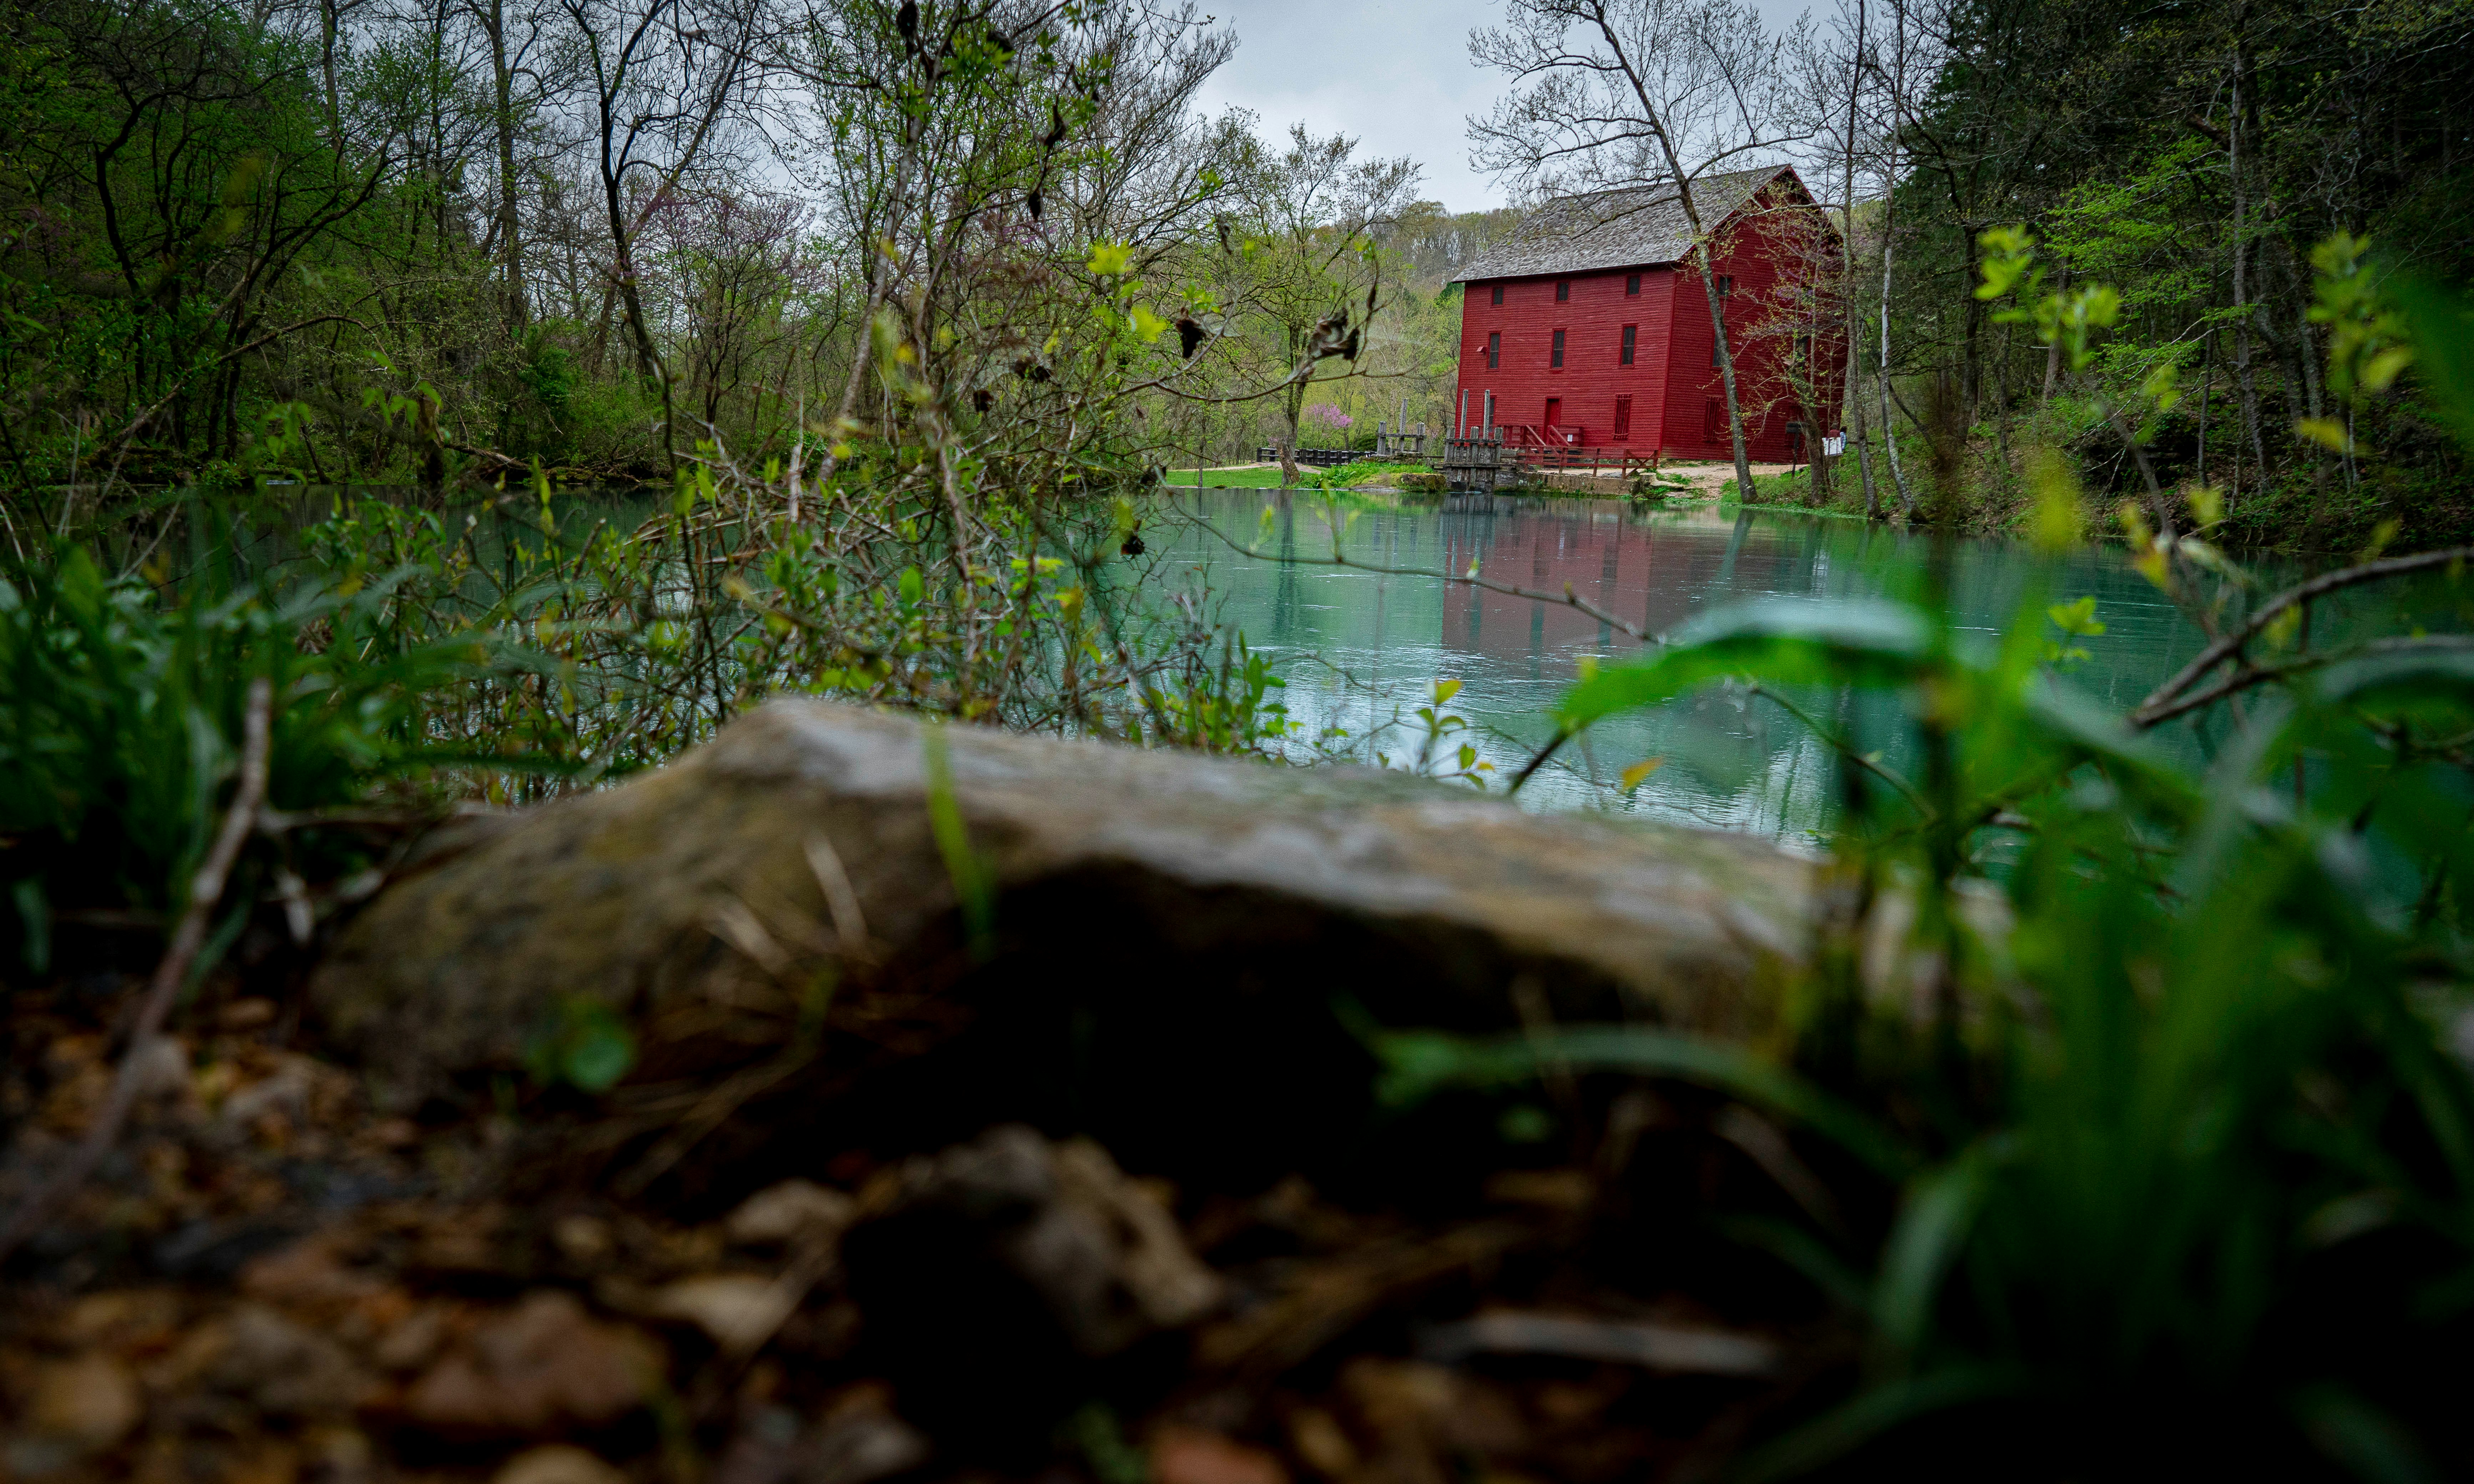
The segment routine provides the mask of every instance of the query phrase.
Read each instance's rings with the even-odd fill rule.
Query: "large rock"
[[[1076,1064],[1137,1020],[1201,1060],[1252,1056],[1258,1076],[1305,1080],[1346,1054],[1271,1011],[1309,1003],[1313,1016],[1476,1027],[1518,1024],[1514,1012],[1646,1019],[1738,1038],[1763,1034],[1803,943],[1811,867],[1751,839],[1582,815],[1540,816],[1466,791],[1365,769],[1299,769],[947,726],[951,797],[970,846],[958,874],[932,827],[928,730],[918,720],[837,705],[784,701],[766,706],[669,767],[612,789],[455,828],[350,925],[312,984],[313,1005],[333,1034],[360,1053],[380,1094],[403,1104],[516,1066],[579,1005],[601,1004],[629,1017],[643,1048],[636,1079],[701,1077],[775,1053],[831,1005],[826,1040],[881,1061],[913,1057],[1018,1002],[1102,1009],[1099,1017],[1018,1018],[993,1065]],[[973,931],[955,884],[979,873],[994,907],[991,930]],[[1153,1085],[1120,1089],[1128,1108],[1187,1084],[1188,1068],[1166,1066]],[[964,1137],[1006,1110],[977,1109],[942,1134]]]

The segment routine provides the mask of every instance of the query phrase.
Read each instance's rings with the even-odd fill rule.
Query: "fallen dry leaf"
[[[348,1415],[367,1398],[376,1383],[333,1339],[260,1304],[242,1304],[220,1323],[193,1335],[196,1379],[213,1390],[246,1399],[261,1411],[278,1416],[301,1418]]]
[[[1216,1431],[1180,1424],[1166,1424],[1152,1437],[1150,1451],[1151,1472],[1154,1484],[1288,1484],[1288,1472],[1278,1458],[1268,1451],[1239,1442]]]
[[[625,1477],[618,1470],[583,1448],[562,1444],[526,1449],[506,1461],[494,1475],[492,1484],[624,1484]]]
[[[1721,1329],[1512,1310],[1493,1310],[1455,1324],[1433,1327],[1420,1339],[1420,1352],[1436,1362],[1456,1363],[1477,1352],[1522,1353],[1640,1366],[1655,1371],[1757,1377],[1777,1374],[1784,1362],[1780,1347],[1763,1336]]]
[[[375,1297],[387,1286],[380,1279],[350,1267],[340,1259],[334,1237],[319,1234],[250,1261],[238,1277],[242,1291],[252,1297],[289,1307],[326,1307],[350,1305]]]
[[[62,1445],[78,1452],[94,1452],[115,1446],[134,1428],[142,1415],[143,1403],[134,1376],[116,1360],[103,1353],[89,1353],[45,1366],[37,1373],[33,1390],[18,1424],[26,1433]]]
[[[749,1197],[725,1219],[724,1230],[732,1241],[750,1246],[784,1244],[802,1237],[836,1237],[856,1216],[857,1204],[851,1196],[808,1180],[795,1178],[780,1182]]]
[[[1361,1465],[1356,1448],[1331,1413],[1320,1407],[1299,1407],[1287,1418],[1291,1447],[1298,1456],[1318,1472],[1336,1479],[1352,1475]]]
[[[716,1274],[680,1280],[656,1290],[647,1300],[647,1312],[653,1317],[693,1323],[725,1349],[739,1352],[755,1349],[778,1328],[786,1310],[776,1281],[754,1275]]]
[[[536,1434],[567,1424],[593,1426],[610,1422],[645,1401],[666,1368],[665,1356],[653,1340],[632,1328],[593,1320],[574,1297],[560,1290],[530,1293],[518,1306],[477,1328],[464,1344],[442,1358],[406,1394],[404,1406],[411,1421],[449,1434]]]

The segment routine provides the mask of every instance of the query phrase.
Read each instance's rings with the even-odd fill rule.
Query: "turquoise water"
[[[1414,714],[1443,679],[1462,682],[1445,709],[1468,724],[1443,751],[1472,745],[1494,791],[1553,735],[1550,712],[1586,656],[1615,663],[1641,653],[1640,643],[1579,610],[1422,576],[1329,564],[1334,548],[1367,566],[1478,573],[1496,583],[1577,596],[1651,634],[1666,633],[1719,605],[1758,597],[1809,601],[1917,593],[1933,537],[1858,521],[1782,513],[1473,495],[1412,504],[1281,491],[1211,489],[1170,496],[1176,518],[1145,518],[1151,553],[1131,565],[1172,589],[1201,593],[1203,616],[1240,631],[1287,681],[1278,697],[1298,728],[1287,750],[1299,759],[1336,754],[1405,767],[1419,754],[1425,731]],[[1795,846],[1826,832],[1838,793],[1835,755],[1777,704],[1716,685],[1691,698],[1601,722],[1539,770],[1519,797],[1533,808],[1599,808],[1762,834]],[[1954,539],[1947,557],[1951,604],[1958,624],[1993,641],[2024,613],[2041,626],[2044,605],[2093,596],[2106,633],[2075,641],[2090,654],[2063,680],[2125,711],[2199,650],[2206,635],[2130,567],[2120,546],[2094,545],[2057,560],[2007,539]],[[1800,694],[1797,703],[1895,767],[1914,772],[1897,696],[1856,692]],[[2324,641],[2355,624],[2395,617],[2401,593],[2365,588],[2357,612],[2325,610],[2314,621]],[[641,491],[593,492],[576,503],[624,525],[649,508]],[[2178,723],[2160,735],[2196,761],[2207,739]],[[2269,584],[2292,580],[2299,567],[2280,561],[2253,567]],[[1624,771],[1651,758],[1660,763],[1635,789],[1620,786]]]
[[[1586,656],[1615,662],[1639,653],[1639,643],[1577,610],[1441,581],[1326,564],[1335,545],[1354,562],[1479,575],[1535,590],[1564,590],[1656,634],[1729,601],[1764,596],[1813,601],[1916,591],[1929,538],[1849,520],[1697,508],[1665,511],[1607,502],[1460,495],[1430,505],[1332,507],[1312,494],[1215,490],[1176,497],[1189,522],[1154,544],[1159,558],[1206,589],[1215,613],[1280,662],[1288,709],[1307,737],[1345,728],[1345,744],[1382,753],[1397,767],[1418,752],[1423,729],[1411,715],[1441,678],[1464,682],[1446,709],[1465,718],[1495,789],[1553,732],[1547,713]],[[1715,688],[1691,699],[1599,724],[1537,774],[1521,796],[1536,807],[1600,807],[1803,841],[1826,827],[1835,795],[1834,757],[1774,703]],[[2043,604],[2093,595],[2107,633],[2080,641],[2090,654],[2069,681],[2125,709],[2196,653],[2205,637],[2109,546],[2052,560],[2009,540],[1957,539],[1949,563],[1952,604],[1962,626],[1997,637],[2034,590]],[[1862,693],[1808,698],[1863,745],[1903,759],[1893,697]],[[1620,788],[1623,770],[1649,758],[1664,759],[1634,791]]]

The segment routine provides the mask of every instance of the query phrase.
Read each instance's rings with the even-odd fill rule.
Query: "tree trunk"
[[[1892,223],[1890,198],[1894,193],[1896,151],[1894,145],[1891,156],[1892,169],[1886,177],[1882,219],[1882,274],[1880,348],[1876,383],[1883,427],[1882,434],[1890,471],[1899,494],[1901,518],[1912,521],[1916,511],[1916,498],[1904,473],[1896,440],[1896,421],[1893,415],[1890,386],[1890,322],[1894,253],[1891,236]]]
[[[1275,450],[1282,469],[1284,488],[1300,482],[1295,456],[1307,383],[1301,379],[1292,383],[1282,402],[1285,419],[1285,435]],[[1292,366],[1303,352],[1306,336],[1305,331],[1293,327],[1289,331],[1290,358]]]
[[[1723,314],[1723,299],[1714,271],[1714,258],[1710,243],[1704,239],[1697,244],[1705,288],[1713,323],[1713,333],[1730,426],[1739,499],[1749,502],[1758,498],[1749,466],[1747,443],[1739,402],[1734,364]]]
[[[1962,297],[1963,339],[1958,396],[1962,421],[1969,434],[1979,419],[1983,390],[1983,364],[1982,328],[1984,321],[1984,303],[1971,292]],[[1966,266],[1965,283],[1971,286],[1982,282],[1978,250],[1973,233],[1961,222],[1962,260]],[[1954,499],[1956,491],[1947,491],[1944,499]]]
[[[618,178],[604,170],[607,213],[614,239],[612,274],[635,352],[639,372],[660,395],[663,406],[663,435],[666,455],[674,472],[676,466],[675,431],[670,378],[653,344],[643,317]]]
[[[2295,331],[2295,360],[2303,386],[2308,416],[2316,419],[2327,416],[2318,371],[2318,357],[2313,327],[2309,320],[2310,295],[2308,286],[2300,273],[2291,244],[2286,244],[2285,266]],[[2320,524],[2326,508],[2328,451],[2314,441],[2309,446],[2315,505],[2308,528],[2316,533]]]
[[[2246,192],[2240,147],[2244,119],[2243,83],[2247,61],[2247,47],[2238,44],[2232,86],[2228,132],[2229,170],[2233,198],[2233,298],[2236,314],[2236,369],[2244,432],[2254,453],[2255,479],[2260,490],[2265,488],[2266,460],[2260,427],[2259,404],[2252,364],[2247,272],[2249,250],[2246,218]],[[2234,23],[2238,34],[2246,21],[2246,7],[2236,12]]]
[[[1692,245],[1691,254],[1701,272],[1709,299],[1730,424],[1740,498],[1751,500],[1754,495],[1732,356],[1728,344],[1713,265],[1714,250],[1710,225],[1703,222],[1692,190],[1694,175],[1682,164],[1678,142],[1625,54],[1621,37],[1602,7],[1593,17],[1600,35],[1623,62],[1625,75],[1677,190],[1679,203],[1689,227]]]
[[[2210,399],[2213,382],[2213,368],[2212,359],[2214,333],[2211,329],[2203,339],[2199,413],[2197,419],[2196,478],[2201,487],[2206,487],[2207,445],[2210,419]]]
[[[338,0],[321,0],[321,63],[330,149],[340,157],[343,150],[343,134],[340,118],[340,100],[335,55],[339,33]]]
[[[1889,381],[1890,326],[1894,262],[1894,205],[1899,150],[1899,133],[1903,124],[1904,7],[1893,12],[1897,15],[1891,92],[1891,118],[1881,219],[1882,246],[1882,280],[1880,303],[1880,339],[1877,387],[1883,424],[1883,437],[1890,470],[1900,497],[1902,518],[1913,521],[1917,502],[1899,457]]]
[[[2011,402],[2009,384],[2011,342],[2010,325],[2004,323],[1997,337],[1998,344],[1992,361],[1994,408],[1993,422],[1996,450],[1997,488],[2007,488],[2012,474],[2008,433]]]
[[[504,290],[503,322],[511,339],[520,333],[528,317],[522,281],[519,233],[520,219],[515,176],[513,82],[505,46],[503,0],[490,0],[487,26],[494,78],[499,183],[498,227]]]
[[[2049,404],[2058,384],[2060,366],[2060,341],[2058,337],[2049,345],[2040,401]],[[2056,291],[2066,297],[2069,290],[2069,269],[2065,263],[2060,274]]]
[[[1844,141],[1844,189],[1842,201],[1843,286],[1847,335],[1846,367],[1840,400],[1849,413],[1847,432],[1855,446],[1863,494],[1865,518],[1880,519],[1880,502],[1867,445],[1863,402],[1860,391],[1860,348],[1863,336],[1854,251],[1853,207],[1856,189],[1856,156],[1867,15],[1866,0],[1857,0],[1857,18],[1854,52],[1851,58],[1848,117]]]

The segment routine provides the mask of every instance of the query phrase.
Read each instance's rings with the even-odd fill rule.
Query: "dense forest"
[[[2,445],[14,509],[186,484],[487,481],[538,465],[571,479],[661,479],[702,439],[763,461],[837,418],[892,427],[904,415],[866,385],[876,321],[898,305],[929,383],[964,417],[1018,421],[1039,402],[1017,361],[1045,361],[1094,245],[1123,246],[1152,329],[1141,351],[1178,384],[1128,393],[1098,437],[1110,467],[1232,460],[1298,430],[1308,401],[1349,416],[1304,424],[1306,440],[1369,442],[1379,419],[1443,425],[1453,390],[1457,268],[1518,218],[1517,208],[1454,214],[1417,197],[1415,162],[1364,160],[1347,143],[1194,112],[1195,92],[1236,42],[1196,12],[902,22],[877,6],[706,11],[650,2],[629,8],[28,6],[9,19]],[[2150,9],[1861,0],[1749,48],[1755,78],[1731,84],[1746,123],[1727,143],[1795,163],[1845,230],[1795,293],[1844,319],[1854,468],[1820,494],[1911,517],[1924,508],[2001,528],[2022,509],[2021,447],[2060,443],[2103,489],[2130,491],[2142,475],[2096,407],[2171,367],[2183,395],[2143,433],[2152,479],[2222,486],[2240,540],[2354,547],[2390,518],[2406,542],[2441,540],[2467,521],[2451,451],[2413,398],[2329,387],[2314,253],[2341,231],[2366,266],[2456,279],[2469,261],[2462,108],[2468,16],[2447,5],[2382,5],[2338,18],[2254,5]],[[1977,295],[1985,229],[2016,223],[2039,238],[2053,281],[2114,285],[2120,311],[2089,373],[2066,376],[2049,347]],[[1333,312],[1354,304],[1366,348],[1271,394]],[[1590,183],[1566,161],[1536,167],[1481,135],[1479,151],[1525,199]],[[1895,464],[1877,443],[1886,424],[1910,445]],[[872,137],[907,109],[914,137]]]
[[[2462,283],[2474,264],[2466,102],[2474,16],[2458,5],[2380,4],[2336,12],[2294,5],[1957,4],[1843,12],[1805,75],[1817,83],[1843,75],[1859,27],[1866,50],[1852,152],[1842,108],[1813,120],[1837,160],[1815,162],[1824,180],[1847,179],[1880,215],[1857,226],[1874,260],[1857,266],[1868,314],[1888,313],[1893,416],[1903,426],[1966,428],[1978,457],[2000,467],[2026,427],[2068,445],[2099,482],[2129,491],[2139,475],[2090,407],[2109,388],[2118,395],[2172,366],[2183,395],[2147,432],[2157,479],[2221,486],[2237,540],[2355,547],[2391,518],[2407,541],[2461,540],[2471,527],[2461,456],[2412,393],[2374,397],[2326,384],[2331,319],[2314,289],[2335,233],[2364,239],[2380,269]],[[2116,286],[2121,318],[2086,382],[2074,385],[2048,348],[1977,295],[1986,228],[2017,222],[2041,238],[2058,280]],[[1863,356],[1880,367],[1876,325],[1865,326]],[[1856,399],[1880,426],[1878,398]]]
[[[1346,140],[1258,136],[1249,118],[1196,116],[1194,91],[1235,43],[1193,12],[895,12],[880,6],[701,9],[665,1],[629,8],[32,6],[8,19],[6,456],[17,514],[192,482],[419,483],[542,466],[575,478],[660,478],[700,441],[763,460],[837,419],[888,430],[903,419],[864,373],[878,335],[896,335],[956,418],[1039,417],[1065,319],[1085,312],[1096,245],[1117,251],[1112,276],[1143,279],[1140,377],[1193,360],[1198,347],[1151,326],[1207,323],[1216,390],[1299,349],[1341,303],[1394,305],[1394,268],[1351,238],[1405,215],[1416,167],[1357,159]],[[1073,434],[1108,467],[1295,427],[1296,406],[1244,404],[1120,408]]]

